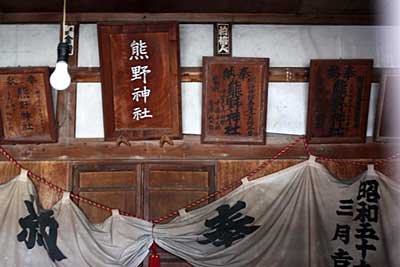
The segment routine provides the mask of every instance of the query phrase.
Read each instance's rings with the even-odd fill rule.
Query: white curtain
[[[249,182],[245,179],[239,188],[208,205],[190,212],[180,210],[180,216],[169,223],[155,225],[139,219],[119,215],[116,211],[102,224],[91,225],[82,212],[70,199],[67,192],[53,208],[52,213],[38,209],[38,201],[33,185],[24,173],[7,183],[0,186],[0,261],[6,266],[138,266],[147,255],[153,240],[165,250],[184,259],[194,266],[334,266],[400,266],[400,260],[397,256],[400,246],[400,185],[371,167],[361,175],[350,180],[341,181],[332,176],[325,167],[311,159],[276,173]],[[33,204],[47,240],[42,247],[36,239],[34,248],[28,249],[23,238],[24,227],[32,214],[26,205],[31,200]],[[54,223],[53,218],[58,225],[57,229],[56,250],[54,246]],[[42,220],[53,221],[53,235],[50,234],[51,227]],[[32,234],[28,228],[25,240]]]

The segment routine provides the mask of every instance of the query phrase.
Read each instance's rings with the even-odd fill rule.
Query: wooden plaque
[[[214,26],[214,56],[232,56],[232,24],[228,23],[215,23]]]
[[[359,60],[311,60],[307,123],[307,138],[310,143],[360,143],[365,142],[370,94],[373,60],[361,59]]]
[[[103,97],[103,109],[105,133],[105,140],[115,140],[120,136],[125,136],[128,140],[155,139],[165,135],[174,138],[181,138],[182,134],[181,125],[181,96],[179,74],[179,47],[178,24],[170,22],[166,23],[144,23],[120,25],[110,24],[99,24],[98,28],[100,51],[102,89]]]
[[[374,137],[375,141],[392,142],[400,142],[400,103],[400,69],[393,69],[384,72],[382,76],[377,108],[375,126]]]
[[[49,69],[44,67],[33,67],[31,68],[0,68],[0,103],[1,121],[0,125],[1,129],[0,138],[0,143],[7,144],[48,143],[57,141],[51,89],[49,82]]]
[[[202,143],[248,144],[265,144],[266,124],[267,93],[269,66],[269,59],[263,58],[239,58],[217,57],[203,57],[203,81],[202,128],[201,139]]]

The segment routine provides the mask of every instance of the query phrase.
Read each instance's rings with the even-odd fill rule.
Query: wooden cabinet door
[[[179,163],[175,164],[144,164],[144,216],[148,219],[155,219],[182,208],[186,205],[215,191],[215,177],[214,164],[202,163]],[[176,267],[185,267],[190,265],[184,261],[160,249],[159,253],[161,260],[161,266]]]
[[[142,214],[142,203],[141,168],[140,164],[97,164],[89,165],[75,165],[73,171],[73,192],[78,194],[84,197],[107,206],[141,216]],[[99,223],[104,221],[111,214],[107,211],[90,206],[84,203],[77,203],[92,223]]]

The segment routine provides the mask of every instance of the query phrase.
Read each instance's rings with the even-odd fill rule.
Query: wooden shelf
[[[150,141],[140,141],[130,142],[131,146],[123,145],[117,146],[115,142],[104,142],[100,139],[78,139],[70,140],[66,143],[31,145],[4,145],[5,149],[18,160],[57,160],[61,161],[80,160],[183,160],[209,160],[232,159],[262,159],[271,158],[299,136],[281,135],[267,135],[267,145],[212,145],[200,144],[200,136],[184,136],[183,140],[174,140],[174,146],[165,145],[162,149],[158,140]],[[310,145],[310,149],[318,156],[322,156],[332,158],[355,159],[373,159],[384,158],[392,155],[400,150],[400,144],[393,144],[377,143],[369,141],[363,144],[326,144]],[[291,159],[298,159],[307,158],[304,149],[303,144],[299,143],[284,155],[280,158]]]
[[[305,67],[270,67],[269,82],[309,82],[309,68]],[[71,68],[70,71],[73,82],[101,82],[100,69],[99,67],[80,67],[78,68]],[[202,67],[181,67],[181,82],[202,82]],[[375,68],[373,75],[373,82],[379,82],[381,73],[386,69],[380,68]]]

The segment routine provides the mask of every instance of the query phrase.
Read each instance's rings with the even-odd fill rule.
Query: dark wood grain
[[[176,23],[148,23],[144,24],[112,25],[102,24],[98,26],[100,53],[103,100],[103,111],[105,135],[105,140],[115,140],[121,135],[130,140],[157,139],[164,135],[174,138],[181,138],[182,134],[181,117],[181,98],[180,83],[178,75],[179,59],[179,40],[178,27]],[[132,50],[130,44],[134,39],[138,42],[143,39],[147,44],[148,58],[130,60]],[[147,98],[133,99],[132,93],[137,89],[142,91],[145,87],[152,92]],[[136,80],[130,68],[146,67],[146,74],[140,75]],[[147,110],[146,116],[134,117],[136,108],[142,111]]]
[[[67,18],[69,22],[91,23],[104,22],[147,22],[176,21],[182,23],[203,23],[218,22],[241,23],[270,24],[307,25],[379,25],[380,21],[378,15],[372,14],[357,14],[351,15],[347,14],[343,15],[337,14],[288,14],[258,13],[165,13],[86,13],[79,12],[68,14]],[[13,24],[18,23],[59,23],[62,19],[61,12],[36,12],[32,13],[18,12],[4,12],[0,18],[0,22],[4,24],[9,23]]]
[[[106,164],[102,163],[88,164],[76,162],[73,167],[73,179],[72,184],[73,192],[89,199],[105,205],[109,207],[141,216],[142,214],[142,193],[141,168],[140,164],[129,163],[121,164],[122,163]],[[93,207],[84,203],[77,203],[88,217],[92,223],[98,223],[102,222],[111,214],[107,211]]]
[[[203,63],[204,73],[203,77],[202,112],[202,128],[201,137],[202,143],[246,144],[265,144],[266,124],[267,96],[268,81],[267,76],[269,64],[269,59],[257,58],[217,57],[203,57]]]
[[[20,162],[24,168],[30,170],[36,174],[42,176],[47,180],[60,187],[67,190],[70,190],[70,180],[69,180],[71,173],[70,162],[44,161],[28,161],[26,162]],[[34,180],[35,187],[38,193],[40,203],[43,208],[47,209],[51,208],[55,203],[61,199],[62,195],[56,191],[52,190],[47,186]],[[11,163],[7,162],[0,162],[0,183],[6,182],[13,178],[19,174],[19,170]]]
[[[365,143],[371,84],[373,60],[364,59],[354,60],[311,60],[310,82],[308,102],[307,125],[307,138],[310,143]]]
[[[160,148],[159,141],[131,142],[131,146],[117,146],[115,142],[105,142],[101,140],[92,140],[89,142],[82,140],[69,144],[12,145],[4,145],[3,147],[19,160],[54,160],[58,161],[73,160],[88,160],[92,161],[101,160],[143,160],[148,159],[161,160],[232,159],[261,159],[270,158],[274,156],[293,140],[296,136],[267,136],[267,144],[258,146],[240,145],[224,145],[200,144],[200,136],[184,136],[184,140],[176,140],[174,146],[167,146]],[[359,158],[382,158],[393,155],[400,150],[400,146],[393,144],[376,143],[369,141],[364,144],[323,144],[319,145],[315,144],[310,146],[314,154],[325,157],[354,159]],[[298,158],[304,158],[306,155],[302,144],[298,144],[281,157],[288,159]]]
[[[68,143],[75,138],[76,107],[76,102],[77,86],[73,79],[71,85],[65,90],[61,91],[57,91],[57,111],[58,139],[59,143]],[[74,54],[69,56],[68,61],[69,68],[76,69],[78,65],[79,41],[79,24],[75,23],[74,26]],[[61,41],[62,36],[60,36]]]
[[[309,82],[309,67],[270,67],[268,77],[269,82]],[[72,81],[77,82],[101,82],[100,73],[100,67],[85,67],[73,68],[73,66],[70,70]],[[202,82],[202,67],[181,67],[180,70],[181,82]],[[372,82],[379,83],[381,78],[381,73],[384,71],[390,71],[390,69],[380,68],[374,68],[373,73]]]
[[[52,94],[49,82],[49,70],[45,67],[32,67],[28,68],[0,68],[0,111],[1,115],[0,120],[0,143],[16,144],[17,143],[49,143],[57,141],[57,136],[53,108]]]

